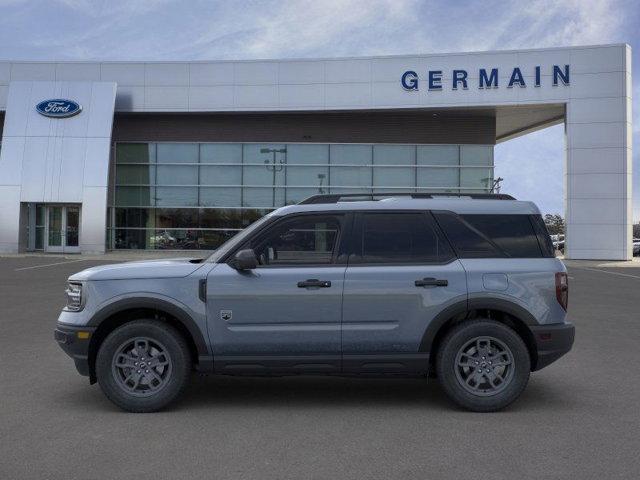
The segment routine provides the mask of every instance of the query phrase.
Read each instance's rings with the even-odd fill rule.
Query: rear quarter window
[[[539,258],[548,256],[548,252],[541,247],[539,235],[529,215],[499,214],[475,214],[461,215],[445,212],[443,213],[434,213],[438,221],[460,258]]]
[[[521,258],[537,258],[542,257],[542,252],[539,245],[537,237],[530,219],[528,215],[463,215],[462,218],[496,244],[508,257]]]

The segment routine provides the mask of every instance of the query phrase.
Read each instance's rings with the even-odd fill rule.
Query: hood
[[[178,278],[188,276],[196,270],[202,265],[202,259],[188,258],[179,258],[175,259],[171,259],[136,261],[123,263],[92,267],[76,273],[69,277],[69,280],[81,281],[92,280],[158,279],[163,278]]]

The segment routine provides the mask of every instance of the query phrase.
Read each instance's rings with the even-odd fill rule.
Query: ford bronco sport
[[[523,392],[531,372],[545,367],[571,349],[575,327],[566,321],[568,286],[565,266],[557,258],[537,206],[505,195],[401,194],[375,195],[318,195],[272,212],[227,241],[208,258],[133,262],[89,268],[68,278],[67,303],[58,320],[54,338],[73,359],[79,372],[98,384],[109,399],[123,409],[135,412],[155,411],[165,407],[184,391],[193,370],[231,375],[294,375],[298,374],[400,376],[436,376],[448,396],[457,404],[472,411],[494,411],[509,405]]]

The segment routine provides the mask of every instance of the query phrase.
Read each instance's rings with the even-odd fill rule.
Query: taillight
[[[558,272],[555,274],[555,278],[556,296],[558,302],[566,312],[568,303],[568,293],[569,289],[568,284],[568,278],[567,273],[563,272]]]

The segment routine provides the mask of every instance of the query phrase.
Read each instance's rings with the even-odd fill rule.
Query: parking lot
[[[570,317],[577,327],[575,349],[555,364],[533,375],[522,398],[506,411],[490,414],[468,413],[453,407],[435,381],[422,379],[367,379],[299,377],[269,378],[195,377],[184,398],[170,410],[155,414],[130,414],[120,411],[105,398],[98,387],[76,373],[71,361],[53,341],[52,332],[62,304],[65,277],[83,268],[114,261],[38,256],[0,258],[0,479],[208,478],[313,479],[351,478],[355,479],[540,478],[639,478],[640,461],[640,268],[601,267],[591,263],[570,263]]]

